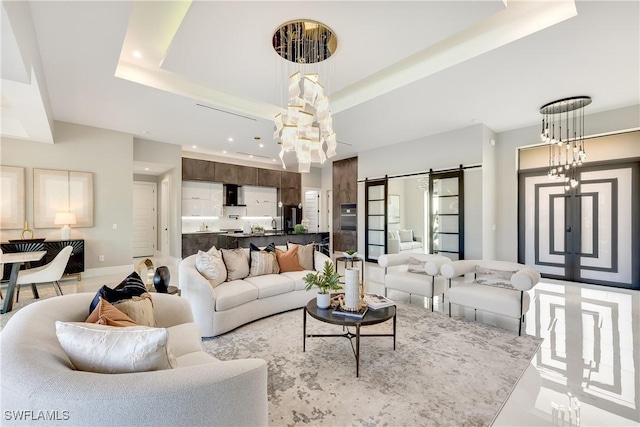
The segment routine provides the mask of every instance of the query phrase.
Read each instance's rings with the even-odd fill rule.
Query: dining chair
[[[16,291],[17,295],[16,300],[18,300],[20,285],[31,284],[35,299],[39,298],[37,291],[36,285],[42,283],[52,283],[57,295],[62,295],[62,291],[59,282],[63,275],[67,264],[71,255],[73,248],[72,246],[65,246],[56,256],[51,262],[43,266],[19,271],[16,283],[17,288]]]

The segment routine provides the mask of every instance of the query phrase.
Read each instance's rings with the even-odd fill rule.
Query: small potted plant
[[[343,251],[343,255],[347,258],[353,258],[357,256],[357,252],[354,249],[350,249],[344,252]]]
[[[252,233],[262,235],[260,234],[264,234],[264,227],[260,226],[261,225],[254,224],[252,227]]]
[[[335,270],[332,261],[326,261],[323,270],[319,272],[306,274],[303,279],[306,284],[306,291],[311,290],[314,286],[318,288],[317,303],[318,308],[325,309],[330,307],[331,291],[343,289],[339,282],[340,276]]]
[[[296,224],[294,227],[294,234],[301,234],[305,233],[305,229],[304,225],[300,224]]]

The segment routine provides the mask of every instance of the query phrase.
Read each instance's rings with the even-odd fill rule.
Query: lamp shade
[[[71,212],[57,212],[55,216],[54,223],[56,225],[72,225],[76,224],[76,218],[75,213]]]

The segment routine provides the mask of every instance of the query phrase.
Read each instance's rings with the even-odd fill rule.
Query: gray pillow
[[[227,281],[231,281],[246,278],[249,274],[249,262],[244,250],[241,248],[237,249],[222,249],[223,258],[227,271]]]

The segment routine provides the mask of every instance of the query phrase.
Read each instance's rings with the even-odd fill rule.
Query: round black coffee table
[[[323,337],[344,337],[349,339],[353,350],[356,361],[356,376],[359,377],[359,369],[360,337],[393,337],[393,349],[396,350],[396,306],[391,306],[375,310],[369,309],[362,318],[351,317],[342,315],[334,315],[331,307],[326,309],[317,308],[317,298],[313,298],[307,305],[303,311],[303,352],[306,351],[306,338]],[[307,334],[306,330],[307,318],[307,314],[316,319],[322,322],[337,325],[341,325],[346,332],[342,334]],[[362,326],[367,326],[382,323],[393,318],[393,333],[389,334],[362,334],[360,330]],[[349,331],[349,327],[355,327],[355,334]],[[356,342],[354,347],[353,338],[355,338]]]

